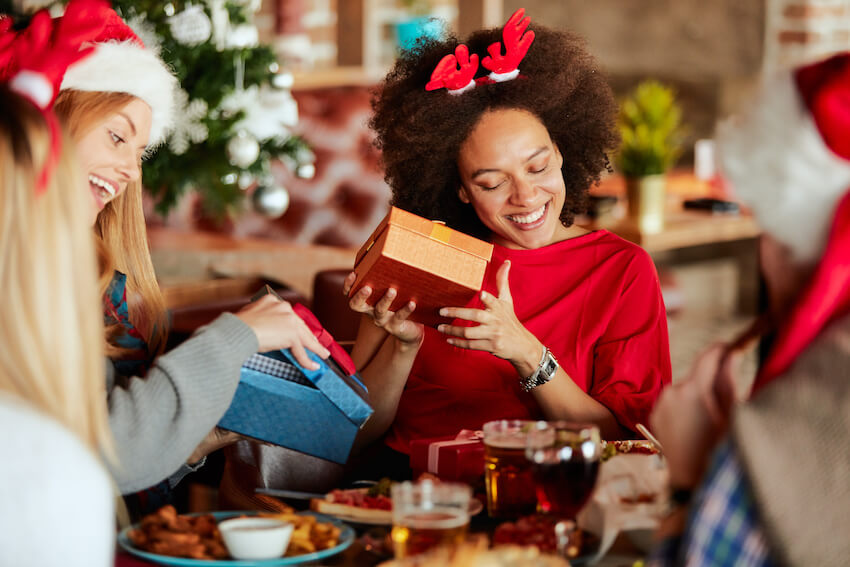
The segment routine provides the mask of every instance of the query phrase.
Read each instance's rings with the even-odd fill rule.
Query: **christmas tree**
[[[296,101],[291,97],[292,75],[282,70],[272,50],[260,43],[253,19],[261,0],[197,0],[193,2],[150,0],[113,0],[113,6],[137,32],[146,44],[158,44],[161,56],[174,70],[182,86],[175,129],[163,146],[143,164],[143,184],[155,199],[158,213],[167,214],[186,191],[198,191],[205,213],[220,218],[236,213],[243,205],[247,192],[251,189],[255,208],[271,217],[281,216],[288,205],[288,192],[273,181],[270,165],[271,160],[279,159],[301,177],[312,177],[314,156],[302,140],[289,132],[298,120]]]

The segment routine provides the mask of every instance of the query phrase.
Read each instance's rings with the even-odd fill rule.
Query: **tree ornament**
[[[315,175],[315,165],[312,163],[306,163],[300,165],[296,167],[295,172],[296,176],[303,179],[312,179]]]
[[[294,83],[294,78],[291,72],[283,71],[285,72],[274,72],[276,73],[272,79],[272,83],[275,88],[282,89],[291,89]]]
[[[234,166],[240,168],[246,168],[250,166],[259,158],[260,146],[258,140],[243,130],[239,130],[236,135],[229,140],[226,146],[227,155],[230,163]]]
[[[231,26],[225,36],[225,47],[231,49],[242,49],[256,47],[259,43],[259,35],[258,28],[252,24],[240,24],[236,26]]]
[[[239,174],[238,181],[237,181],[239,188],[243,190],[243,191],[248,189],[254,184],[255,180],[254,176],[249,172],[246,171]]]
[[[253,205],[256,211],[268,218],[273,219],[278,218],[284,214],[288,208],[290,201],[289,193],[286,188],[271,181],[271,184],[262,184],[257,186],[253,193],[252,198]]]
[[[193,47],[202,44],[209,40],[212,32],[212,24],[210,19],[200,5],[189,5],[181,12],[169,18],[168,23],[174,38],[180,43],[189,47]]]

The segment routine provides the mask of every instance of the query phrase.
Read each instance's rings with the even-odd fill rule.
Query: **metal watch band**
[[[524,392],[528,392],[537,387],[550,381],[557,371],[558,365],[557,361],[548,348],[544,346],[544,352],[536,370],[528,377],[519,381]]]

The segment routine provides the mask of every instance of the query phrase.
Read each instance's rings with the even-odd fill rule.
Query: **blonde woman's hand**
[[[330,353],[325,347],[321,345],[304,321],[294,312],[290,304],[271,295],[265,295],[260,299],[247,305],[235,314],[239,318],[253,330],[258,339],[260,352],[289,348],[297,362],[306,368],[314,370],[320,366],[308,357],[306,350],[310,350],[321,358],[326,359]]]
[[[352,310],[367,315],[376,326],[383,329],[402,342],[410,344],[419,344],[424,336],[424,326],[407,319],[416,308],[415,302],[410,301],[397,311],[393,312],[390,308],[397,295],[397,290],[389,288],[385,295],[373,305],[367,304],[373,290],[368,286],[364,286],[349,299],[349,305]],[[356,279],[356,272],[352,272],[344,279],[343,294],[348,295]]]
[[[498,298],[486,292],[481,292],[480,296],[485,309],[454,307],[446,307],[440,310],[441,315],[450,318],[457,318],[477,323],[477,326],[463,326],[444,324],[438,325],[438,330],[449,337],[447,341],[453,345],[469,349],[486,351],[513,363],[521,374],[527,369],[529,374],[536,369],[543,351],[543,347],[536,337],[527,330],[516,316],[509,285],[510,261],[505,261],[500,267],[497,273]]]
[[[199,462],[202,458],[219,449],[223,448],[236,442],[248,438],[237,433],[217,427],[215,427],[194,450],[187,461],[188,465],[193,465]]]
[[[736,355],[726,356],[726,345],[716,344],[704,351],[695,361],[687,377],[676,382],[663,390],[650,416],[651,430],[663,446],[670,476],[670,485],[679,488],[693,488],[699,483],[707,466],[710,455],[720,438],[726,433],[729,418],[735,399],[732,367],[736,364]]]

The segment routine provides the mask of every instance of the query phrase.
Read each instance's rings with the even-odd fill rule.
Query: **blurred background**
[[[655,224],[641,224],[654,213],[629,209],[628,169],[615,157],[613,170],[594,191],[596,206],[582,222],[592,228],[607,228],[645,247],[657,263],[668,307],[675,378],[683,374],[695,352],[708,343],[737,334],[759,307],[759,282],[756,268],[758,227],[744,209],[685,209],[686,200],[707,197],[734,202],[734,193],[714,167],[712,141],[716,125],[753,92],[764,74],[848,48],[850,41],[850,0],[487,0],[269,0],[115,1],[123,16],[141,23],[179,72],[186,94],[182,140],[171,140],[145,168],[150,241],[157,271],[170,305],[178,338],[219,311],[247,301],[249,287],[267,280],[318,311],[328,305],[323,323],[338,334],[350,335],[353,323],[328,320],[344,317],[345,303],[328,271],[351,269],[355,252],[387,212],[389,195],[367,125],[370,93],[399,53],[420,35],[449,30],[462,36],[477,28],[502,25],[513,11],[523,6],[533,21],[584,35],[619,99],[664,106],[672,125],[663,133],[669,150],[654,173],[663,177]],[[634,88],[649,81],[663,89],[639,98]],[[17,0],[13,8],[24,13],[45,3]]]

